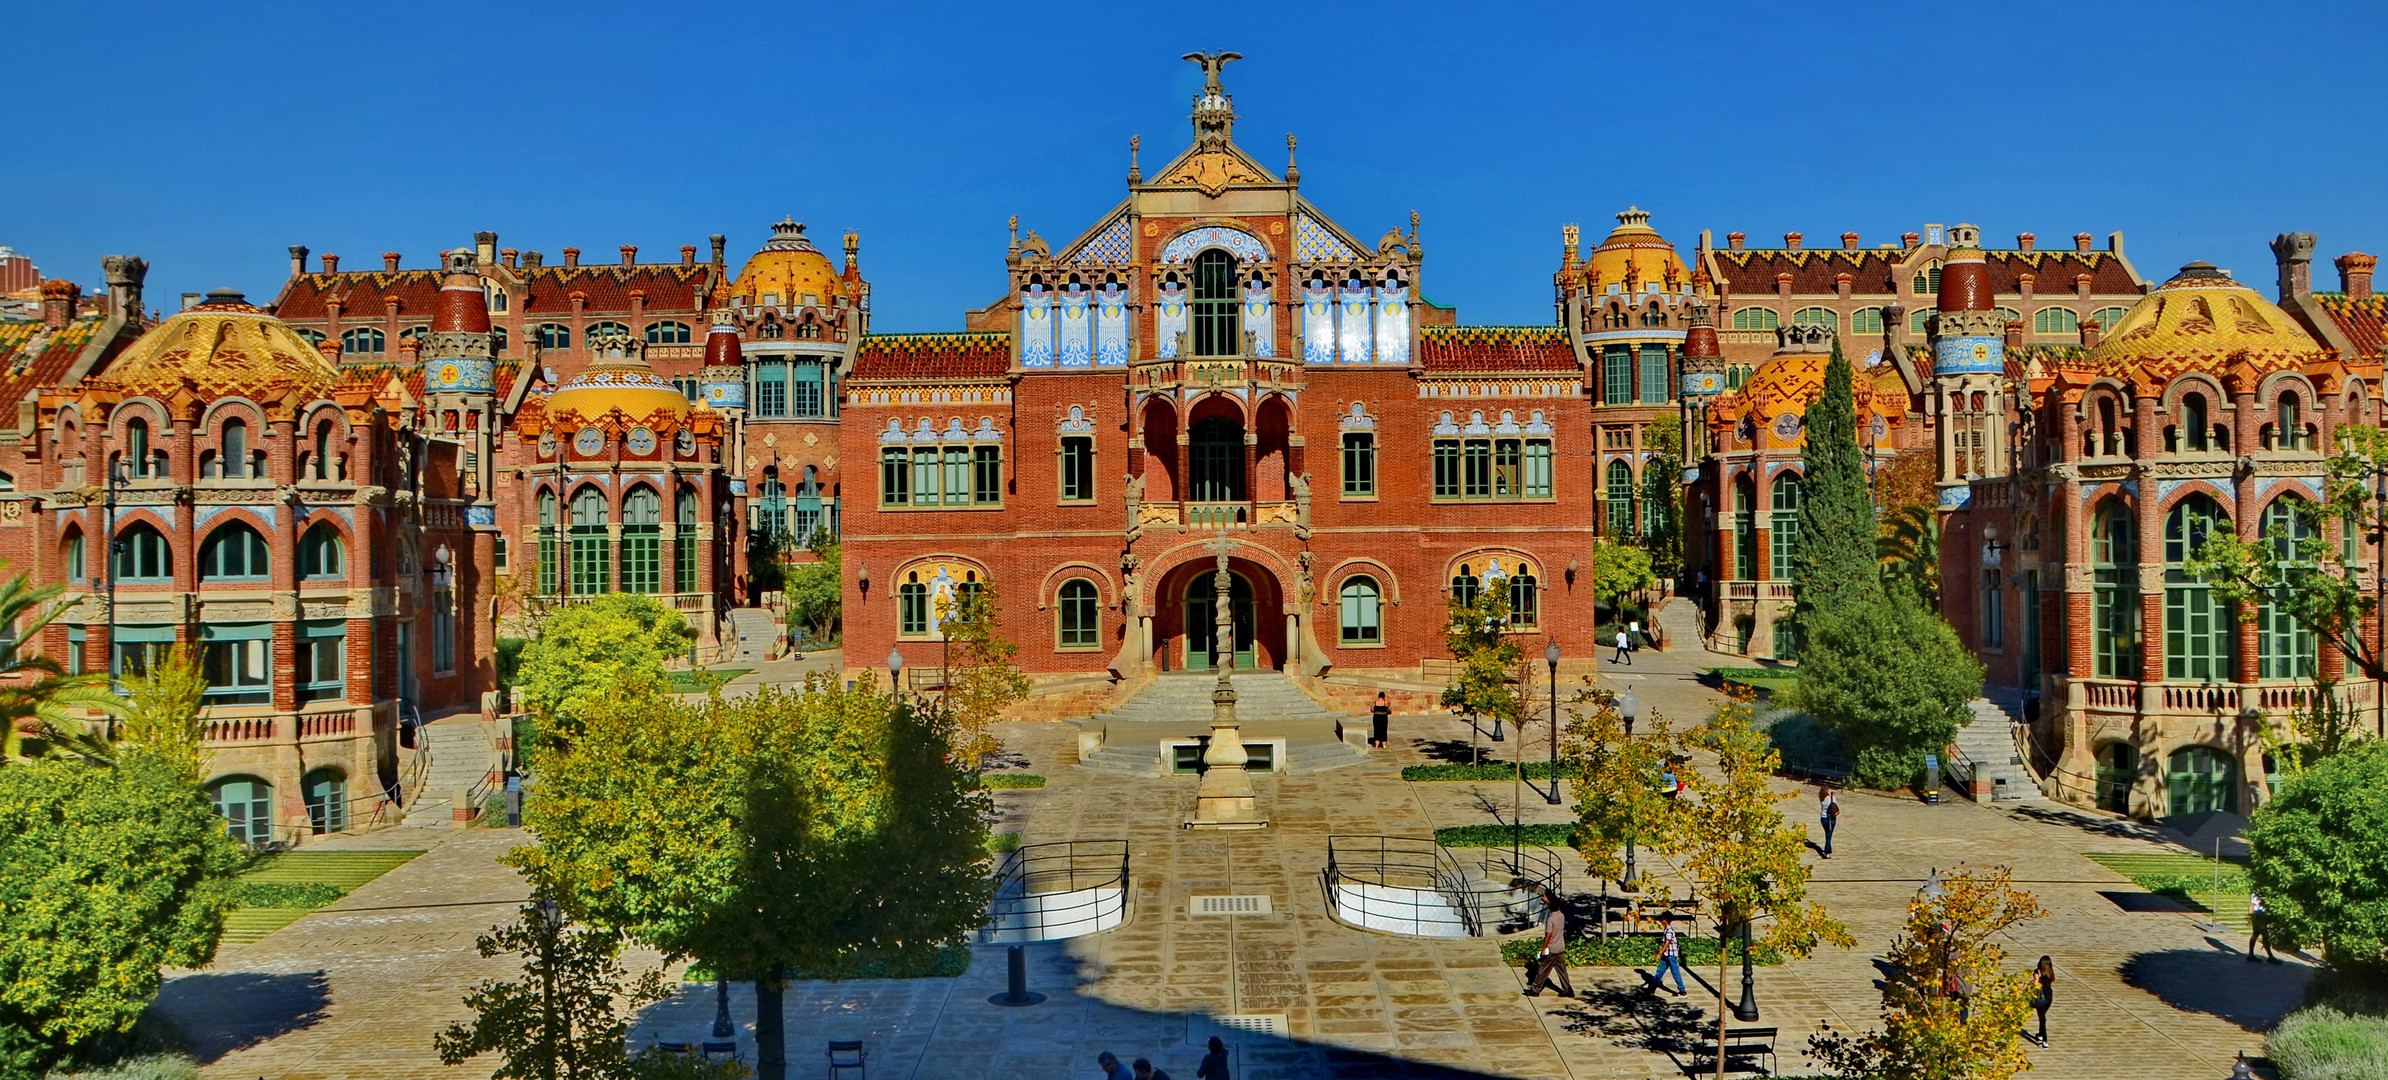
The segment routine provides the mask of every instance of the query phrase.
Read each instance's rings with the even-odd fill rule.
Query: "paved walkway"
[[[989,1005],[1005,979],[1003,950],[983,949],[961,979],[802,984],[789,992],[787,1015],[791,1069],[809,1076],[828,1038],[862,1038],[876,1077],[1045,1077],[1086,1070],[1103,1049],[1189,1076],[1215,1016],[1282,1014],[1290,1040],[1229,1036],[1241,1055],[1238,1079],[1289,1076],[1661,1077],[1682,1075],[1678,1063],[1651,1048],[1714,1012],[1714,996],[1644,996],[1633,973],[1578,971],[1579,1000],[1520,998],[1521,973],[1499,964],[1493,940],[1428,941],[1354,930],[1327,916],[1318,876],[1329,834],[1429,835],[1436,826],[1508,820],[1512,784],[1404,784],[1400,765],[1465,751],[1469,728],[1446,718],[1399,717],[1394,748],[1355,768],[1312,777],[1262,777],[1256,784],[1273,827],[1257,833],[1186,833],[1193,780],[1117,778],[1074,767],[1074,728],[1055,724],[1006,724],[999,734],[1052,781],[1048,789],[999,792],[1000,827],[1034,841],[1124,837],[1132,850],[1135,910],[1127,926],[1102,936],[1031,948],[1031,986],[1051,999],[1026,1010]],[[1939,806],[1864,794],[1848,796],[1835,859],[1819,865],[1813,893],[1851,926],[1861,945],[1757,973],[1762,1023],[1783,1028],[1781,1070],[1802,1073],[1808,1033],[1872,1027],[1879,1002],[1876,961],[1925,875],[1937,866],[2008,864],[2053,914],[2014,933],[2008,956],[2018,971],[2046,952],[2060,971],[2050,1050],[2034,1050],[2035,1076],[2105,1080],[2114,1076],[2223,1077],[2235,1052],[2261,1050],[2258,1032],[2295,1004],[2307,967],[2254,965],[2182,914],[2126,912],[2100,893],[2132,889],[2081,851],[2129,851],[2158,841],[2146,830],[2087,815],[1997,810],[1958,800]],[[519,886],[491,860],[517,837],[476,829],[448,834],[436,848],[343,901],[171,985],[162,1012],[203,1035],[210,1077],[478,1076],[440,1067],[429,1051],[430,1032],[461,1014],[465,988],[510,966],[473,955],[472,935],[510,915]],[[1694,658],[1643,652],[1624,674],[1642,701],[1690,723],[1713,697],[1693,679]],[[642,1038],[701,1039],[714,1013],[711,988],[691,987],[643,1017]],[[1228,918],[1189,914],[1192,895],[1265,894],[1274,914]],[[752,996],[734,992],[742,1048],[751,1053]],[[1527,822],[1566,819],[1527,791],[1521,801]],[[1539,720],[1524,733],[1529,761],[1548,739]],[[1597,889],[1571,864],[1568,888]],[[1668,878],[1665,861],[1644,857],[1643,868]]]

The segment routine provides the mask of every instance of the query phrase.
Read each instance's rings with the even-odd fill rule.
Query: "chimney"
[[[2095,348],[2101,339],[2103,327],[2100,319],[2092,318],[2082,320],[2079,326],[2080,344],[2085,349]]]
[[[483,230],[475,232],[476,264],[487,265],[496,261],[496,245],[498,234],[494,231]]]
[[[53,279],[41,282],[39,286],[39,293],[42,311],[42,320],[45,326],[53,329],[64,327],[74,319],[79,304],[80,290],[78,285],[71,281]]]
[[[564,267],[569,268],[578,267],[581,250],[576,247],[567,247],[561,250],[564,257]]]
[[[2035,251],[2036,234],[2030,233],[2021,233],[2017,235],[2017,247],[2023,251]]]
[[[726,237],[722,234],[712,234],[709,238],[711,249],[711,263],[717,266],[725,265],[725,251]]]
[[[393,272],[398,270],[401,256],[396,252],[385,252],[382,256],[386,272]]]
[[[142,317],[142,287],[148,267],[146,261],[137,256],[108,255],[102,258],[103,270],[108,290],[108,299],[111,312],[120,314],[125,318],[136,322]]]
[[[1859,246],[1860,234],[1853,231],[1841,233],[1842,248],[1846,250],[1856,250]]]
[[[1789,272],[1779,272],[1776,276],[1776,289],[1778,298],[1787,303],[1792,293],[1794,275]]]
[[[2087,301],[2090,295],[2092,287],[2092,275],[2085,273],[2075,274],[2075,293],[2078,300]]]
[[[2373,276],[2378,257],[2366,253],[2352,252],[2336,258],[2335,263],[2341,275],[2341,289],[2348,300],[2369,300],[2373,294]]]
[[[527,270],[536,270],[543,267],[543,253],[538,251],[526,251],[521,253],[521,268]]]
[[[1921,240],[1920,233],[1908,232],[1901,235],[1902,249],[1911,250],[1919,246]]]
[[[2076,252],[2087,252],[2091,250],[2092,238],[2091,234],[2085,232],[2075,234],[2073,238]]]
[[[685,267],[691,267],[695,265],[696,246],[692,245],[682,245],[680,249],[681,259],[681,265]]]
[[[627,267],[634,265],[636,253],[638,249],[636,245],[620,245],[618,249],[620,253],[621,261],[620,265]]]
[[[291,259],[291,276],[295,277],[306,273],[305,261],[310,249],[303,245],[293,245],[288,248]]]
[[[2005,347],[2009,350],[2020,350],[2023,344],[2024,330],[2024,324],[2019,320],[2011,320],[2004,325],[2004,333]]]
[[[337,366],[341,355],[341,347],[339,341],[335,338],[328,337],[324,340],[316,343],[317,348],[327,361]]]
[[[186,311],[202,303],[202,294],[195,292],[182,292],[180,296],[180,306],[178,310]]]
[[[1851,297],[1854,279],[1852,274],[1846,271],[1836,273],[1836,294],[1839,299],[1846,300]]]
[[[1798,232],[1788,232],[1783,234],[1784,244],[1787,249],[1795,251],[1802,249],[1803,234]]]
[[[517,268],[519,253],[517,249],[507,248],[499,252],[501,263],[509,269]]]
[[[327,253],[320,256],[323,274],[333,274],[337,272],[340,256],[332,253]]]
[[[1744,233],[1738,232],[1727,233],[1728,249],[1737,251],[1743,249],[1746,237]]]
[[[844,234],[845,273],[849,277],[856,277],[858,272],[859,231],[850,230]]]
[[[2285,232],[2277,235],[2269,245],[2275,256],[2278,272],[2279,301],[2286,302],[2292,297],[2308,295],[2311,291],[2311,262],[2317,243],[2316,234],[2309,232]]]
[[[2036,274],[2026,271],[2018,275],[2018,290],[2023,306],[2028,309],[2033,301],[2036,283]]]

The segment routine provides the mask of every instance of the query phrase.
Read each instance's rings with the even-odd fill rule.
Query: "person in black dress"
[[[1380,690],[1371,709],[1372,725],[1369,746],[1381,749],[1387,747],[1390,712],[1388,695]]]

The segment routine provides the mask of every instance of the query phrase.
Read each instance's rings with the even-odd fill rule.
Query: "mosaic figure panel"
[[[1055,340],[1052,296],[1041,283],[1032,283],[1023,291],[1019,350],[1023,367],[1051,367],[1055,358]]]
[[[1183,264],[1189,262],[1198,251],[1211,247],[1224,248],[1240,262],[1267,261],[1269,256],[1266,248],[1259,239],[1243,231],[1222,226],[1210,226],[1195,229],[1174,238],[1163,249],[1159,260],[1165,264]]]
[[[1302,307],[1303,357],[1306,363],[1330,364],[1335,360],[1334,289],[1322,280],[1314,278],[1304,284]]]
[[[2004,371],[2003,350],[2003,339],[1990,336],[1975,337],[1943,337],[1935,344],[1934,367],[1935,374],[1986,373],[1995,374]]]
[[[1092,363],[1092,332],[1089,310],[1091,295],[1083,284],[1072,280],[1062,288],[1058,317],[1059,365],[1065,367],[1087,367]]]
[[[1186,285],[1172,275],[1160,283],[1155,307],[1156,317],[1156,353],[1159,358],[1172,358],[1178,356],[1178,341],[1188,330]]]
[[[1274,357],[1274,341],[1272,307],[1268,283],[1260,277],[1256,276],[1246,281],[1243,290],[1242,329],[1252,336],[1257,354],[1263,357]]]
[[[1388,278],[1376,297],[1375,326],[1375,360],[1381,363],[1408,364],[1410,356],[1409,314],[1406,303],[1407,288],[1398,276]]]
[[[1338,341],[1341,363],[1369,363],[1372,355],[1372,329],[1370,320],[1371,290],[1363,281],[1351,280],[1346,283],[1341,292],[1340,330]]]
[[[1095,358],[1098,364],[1104,366],[1120,366],[1128,363],[1130,326],[1126,305],[1126,289],[1114,278],[1106,281],[1098,288],[1096,302]]]

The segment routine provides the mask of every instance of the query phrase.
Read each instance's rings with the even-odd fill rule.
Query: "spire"
[[[1126,182],[1131,185],[1141,184],[1143,180],[1138,157],[1140,148],[1140,135],[1132,135],[1130,142],[1131,158]]]
[[[1288,133],[1286,137],[1286,143],[1288,151],[1288,163],[1284,174],[1286,181],[1290,184],[1298,184],[1300,174],[1296,160],[1296,152],[1297,140],[1294,134]]]
[[[486,296],[480,275],[472,268],[474,254],[469,251],[451,252],[448,257],[448,272],[444,275],[430,330],[485,334],[491,331]]]
[[[1205,85],[1202,93],[1195,101],[1192,116],[1198,144],[1205,150],[1220,150],[1232,143],[1232,124],[1236,117],[1232,108],[1232,97],[1224,92],[1219,75],[1225,64],[1241,59],[1241,54],[1234,52],[1193,53],[1184,54],[1183,59],[1201,66],[1205,74]]]

